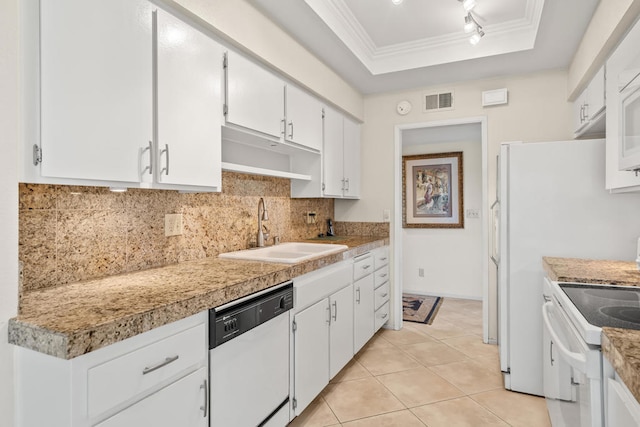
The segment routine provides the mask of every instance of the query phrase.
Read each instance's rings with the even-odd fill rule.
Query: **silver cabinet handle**
[[[382,261],[386,261],[387,259],[387,257],[381,257],[380,260]]]
[[[208,382],[206,378],[203,385],[202,383],[200,387],[200,388],[205,390],[204,391],[204,405],[200,407],[200,410],[203,410],[204,414],[203,417],[206,418],[208,414],[208,405],[209,401],[208,394]]]
[[[387,275],[385,272],[384,274],[380,274],[380,277],[383,278],[387,277]]]
[[[348,177],[345,181],[346,183],[346,187],[345,191],[347,191],[348,192],[350,188],[349,178]]]
[[[383,319],[387,318],[388,314],[389,313],[386,313],[380,317]]]
[[[179,355],[176,355],[171,357],[167,357],[162,361],[155,365],[149,367],[145,367],[143,370],[142,374],[145,375],[161,368],[168,365],[173,362],[174,362],[179,359]]]
[[[550,355],[549,353],[550,359],[550,363],[552,367],[554,365],[553,352],[553,341],[550,341]]]
[[[153,156],[153,154],[152,141],[149,141],[147,147],[142,150],[141,154],[144,154],[148,149],[149,153],[149,164],[142,172],[143,175],[147,170],[149,174],[152,174]]]
[[[327,306],[326,310],[328,315],[327,318],[326,322],[329,324],[331,324],[331,310],[330,306]]]
[[[361,267],[363,268],[362,269],[366,270],[370,268],[372,266],[370,265],[365,265]]]
[[[294,124],[291,120],[288,125],[289,125],[290,129],[289,138],[292,139],[293,139],[294,131]]]
[[[281,133],[282,135],[286,135],[286,119],[284,118],[280,120],[281,126]]]
[[[359,286],[356,290],[357,298],[356,296],[356,301],[359,305],[360,303],[360,288]]]
[[[337,321],[337,301],[334,301],[332,305],[333,305],[334,309],[334,313],[333,318],[334,321]]]
[[[388,293],[385,293],[380,296],[383,298],[387,297]]]
[[[166,158],[166,165],[160,172],[160,174],[165,173],[168,177],[169,173],[169,149],[168,144],[165,144],[165,149],[161,150],[160,152],[160,156],[162,156],[162,154],[165,154]]]

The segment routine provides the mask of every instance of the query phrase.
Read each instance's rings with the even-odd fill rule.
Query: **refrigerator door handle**
[[[499,212],[500,202],[501,201],[497,200],[490,206],[492,218],[491,233],[491,255],[490,257],[493,263],[498,267],[500,262],[499,255]]]

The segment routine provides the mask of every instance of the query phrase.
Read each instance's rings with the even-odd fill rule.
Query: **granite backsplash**
[[[257,229],[257,207],[260,196],[265,199],[269,219],[265,224],[271,236],[279,236],[282,242],[313,237],[326,231],[326,220],[334,216],[334,199],[290,199],[290,183],[288,179],[223,172],[223,191],[219,193],[182,193],[164,190],[131,189],[123,193],[114,193],[103,187],[83,187],[34,184],[19,184],[19,256],[22,266],[20,293],[96,278],[168,265],[217,255],[222,252],[244,249],[255,243]],[[335,230],[338,235],[389,235],[388,223],[345,223],[335,222]],[[164,237],[164,216],[173,213],[183,213],[183,235]],[[306,212],[316,212],[316,224],[307,224]]]

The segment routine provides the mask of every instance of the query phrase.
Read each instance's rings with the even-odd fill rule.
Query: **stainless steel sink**
[[[288,263],[292,264],[308,260],[314,258],[340,252],[349,248],[345,245],[298,242],[289,242],[272,246],[224,253],[219,255],[220,258],[224,258],[248,260],[279,263]]]

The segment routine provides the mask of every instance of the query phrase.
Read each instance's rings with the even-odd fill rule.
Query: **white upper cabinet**
[[[360,198],[360,184],[361,180],[360,175],[361,171],[360,152],[361,137],[360,132],[360,125],[344,117],[343,162],[343,171],[345,182],[345,189],[343,195],[346,198]]]
[[[35,171],[23,172],[23,180],[52,183],[180,189],[196,191],[221,191],[222,64],[223,50],[215,41],[169,14],[142,0],[61,0],[54,2],[40,2],[40,146],[35,151]],[[37,109],[29,104],[27,108],[37,117]]]
[[[315,98],[292,85],[287,85],[285,89],[286,93],[286,119],[285,140],[291,142],[319,151],[322,149],[322,104]]]
[[[573,106],[574,112],[574,130],[576,138],[580,138],[600,136],[604,135],[605,116],[604,118],[605,104],[605,68],[603,65],[595,75],[587,87],[574,102]]]
[[[360,194],[360,125],[346,118],[341,114],[329,108],[325,108],[323,152],[323,176],[324,188],[323,193],[324,197],[347,198],[359,198]]]
[[[343,143],[344,125],[343,116],[336,111],[329,108],[325,108],[324,127],[323,156],[323,195],[327,197],[342,197],[343,193],[344,178],[343,171]]]
[[[222,46],[200,32],[162,10],[157,10],[157,98],[158,120],[156,175],[159,182],[170,184],[216,187],[221,187],[221,128],[223,119],[222,108],[222,64],[224,52]]]
[[[40,172],[45,177],[100,180],[124,182],[139,182],[142,172],[139,166],[140,149],[148,146],[153,137],[152,70],[152,5],[144,0],[110,0],[106,1],[68,0],[40,1],[41,25],[40,29],[41,91],[41,144],[43,160]]]
[[[277,139],[281,137],[284,131],[284,82],[277,76],[237,53],[230,50],[227,54],[226,66],[227,76],[226,109],[226,123],[235,125],[261,133]]]

